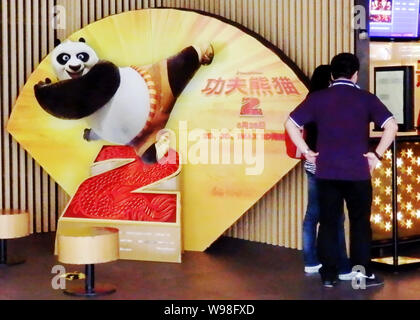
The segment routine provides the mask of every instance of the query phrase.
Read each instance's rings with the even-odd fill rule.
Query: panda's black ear
[[[57,38],[57,39],[54,40],[54,46],[56,47],[60,45],[61,44],[61,40]]]
[[[80,42],[86,43],[86,41],[83,37],[79,39],[79,43]]]

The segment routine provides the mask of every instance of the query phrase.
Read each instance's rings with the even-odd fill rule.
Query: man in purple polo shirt
[[[370,220],[372,196],[371,174],[394,139],[398,128],[394,117],[375,95],[360,89],[356,84],[360,66],[358,58],[354,54],[344,53],[334,57],[331,63],[332,74],[334,81],[330,88],[309,95],[291,114],[285,125],[292,140],[309,161],[317,164],[316,176],[319,192],[320,214],[320,222],[318,238],[318,253],[321,265],[320,273],[324,287],[332,287],[337,284],[338,246],[338,235],[337,231],[344,199],[347,205],[350,224],[350,256],[353,266],[363,266],[366,274],[359,273],[355,276],[362,277],[366,286],[376,286],[384,283],[372,273],[369,266],[371,258],[371,231]],[[310,150],[300,134],[300,128],[309,123],[315,123],[318,129],[317,153]],[[374,151],[369,152],[369,129],[370,121],[384,129],[380,142]]]

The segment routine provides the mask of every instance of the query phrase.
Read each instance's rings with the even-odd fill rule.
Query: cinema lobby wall
[[[154,0],[19,0],[13,1],[1,0],[1,75],[1,119],[3,126],[1,133],[0,200],[0,208],[25,209],[30,213],[32,233],[52,232],[56,230],[57,220],[69,200],[68,196],[48,175],[12,138],[4,129],[17,95],[32,72],[43,58],[54,48],[54,38],[64,39],[74,32],[90,23],[113,14],[131,10],[159,7],[168,7],[198,10],[221,16],[247,27],[279,48],[309,77],[317,65],[328,63],[335,54],[342,52],[354,52],[354,37],[351,25],[353,0],[178,0],[174,1]],[[301,225],[306,206],[307,193],[306,178],[301,164],[300,163],[280,181],[238,221],[225,234],[226,236],[297,249],[301,249]],[[66,28],[62,30],[54,30],[49,20],[55,4],[66,7]]]

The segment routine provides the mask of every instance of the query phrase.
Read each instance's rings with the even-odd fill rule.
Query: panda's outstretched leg
[[[202,45],[194,45],[186,48],[174,56],[168,59],[147,67],[146,70],[154,81],[157,91],[161,93],[157,98],[157,107],[153,117],[150,121],[149,129],[142,132],[128,144],[135,148],[136,152],[145,163],[154,163],[159,162],[164,158],[164,162],[170,158],[164,156],[168,154],[169,144],[165,143],[158,136],[159,131],[164,129],[177,99],[201,66],[211,64],[214,57],[214,48],[209,44]]]
[[[176,55],[170,58],[167,63],[168,75],[168,80],[174,97],[176,98],[179,96],[198,70],[201,65],[208,65],[212,63],[214,56],[214,48],[209,44],[202,45],[194,45],[186,48]]]

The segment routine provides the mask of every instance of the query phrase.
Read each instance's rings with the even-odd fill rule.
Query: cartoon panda
[[[63,119],[86,119],[90,127],[84,131],[84,139],[88,141],[103,139],[113,143],[132,146],[145,163],[156,163],[166,152],[157,152],[155,145],[159,131],[165,127],[177,98],[182,92],[201,65],[211,65],[214,55],[214,51],[211,45],[194,45],[186,48],[176,55],[170,58],[148,66],[141,67],[133,66],[120,68],[108,61],[101,61],[94,50],[82,38],[77,42],[68,41],[58,45],[51,54],[51,61],[56,75],[59,81],[53,84],[49,79],[36,85],[34,89],[37,100],[41,107],[53,116]]]

